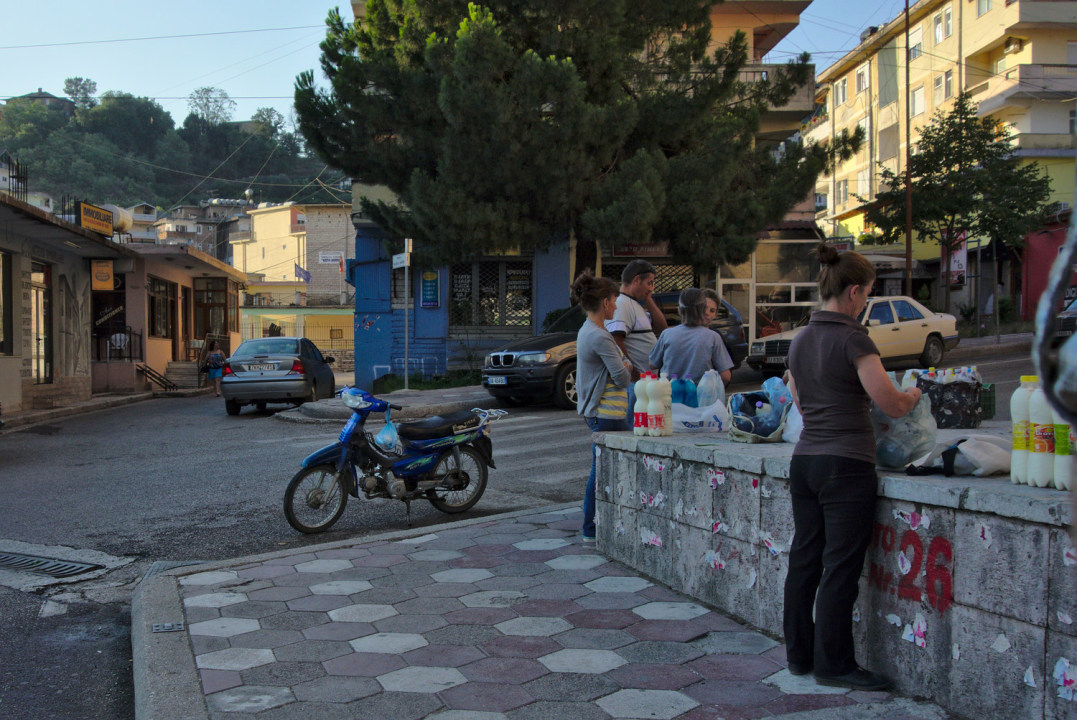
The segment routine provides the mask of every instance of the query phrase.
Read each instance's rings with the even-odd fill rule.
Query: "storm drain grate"
[[[0,568],[7,568],[24,572],[50,576],[57,578],[67,578],[103,568],[102,565],[37,556],[6,552],[0,552]]]

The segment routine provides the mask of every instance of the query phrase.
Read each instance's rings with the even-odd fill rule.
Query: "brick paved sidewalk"
[[[771,639],[609,561],[579,537],[579,509],[562,507],[444,526],[422,536],[332,546],[176,573],[189,641],[207,708],[189,716],[219,719],[437,718],[447,720],[638,718],[733,719],[777,716],[831,718],[946,718],[938,707],[878,693],[850,692],[818,686],[811,678],[795,678],[785,668],[784,648]],[[135,623],[148,613],[135,609]]]

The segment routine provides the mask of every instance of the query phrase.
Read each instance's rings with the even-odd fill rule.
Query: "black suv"
[[[552,324],[546,333],[512,343],[486,356],[482,373],[482,384],[494,398],[511,405],[526,405],[538,399],[551,398],[560,408],[573,409],[576,405],[576,340],[579,329],[587,318],[578,305],[572,307]],[[736,369],[748,354],[741,315],[734,307],[722,300],[717,317],[710,327],[720,333]],[[680,292],[655,293],[654,298],[671,326],[680,323],[676,307]]]

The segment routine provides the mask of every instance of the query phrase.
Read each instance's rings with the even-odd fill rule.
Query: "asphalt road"
[[[134,587],[155,561],[175,562],[220,560],[407,527],[403,505],[395,501],[354,501],[331,532],[310,538],[293,532],[284,519],[280,504],[284,487],[304,456],[335,439],[338,425],[295,425],[274,420],[271,413],[248,409],[237,417],[227,417],[220,399],[200,398],[154,400],[36,426],[0,438],[0,543],[18,541],[38,548],[36,554],[57,556],[57,546],[106,553],[122,566],[94,579],[24,591],[13,574],[0,570],[0,716],[42,719],[117,720],[133,717],[130,640],[130,601]],[[581,499],[590,460],[589,434],[575,414],[545,405],[514,409],[491,433],[498,469],[491,472],[487,492],[467,517]],[[981,358],[977,364],[986,381],[996,383],[998,417],[1008,417],[1008,400],[1021,374],[1032,373],[1031,360],[1023,353]],[[414,527],[453,521],[421,501],[412,508]],[[758,388],[761,377],[749,369],[736,371],[731,392]]]

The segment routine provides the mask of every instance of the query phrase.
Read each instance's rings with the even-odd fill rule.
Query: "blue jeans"
[[[582,534],[586,537],[595,537],[596,531],[595,521],[596,493],[596,469],[597,459],[596,446],[592,442],[592,463],[589,477],[586,487],[583,507],[584,517],[582,528]],[[589,417],[584,419],[592,432],[607,431],[621,431],[631,429],[631,424],[624,420],[605,418]]]

